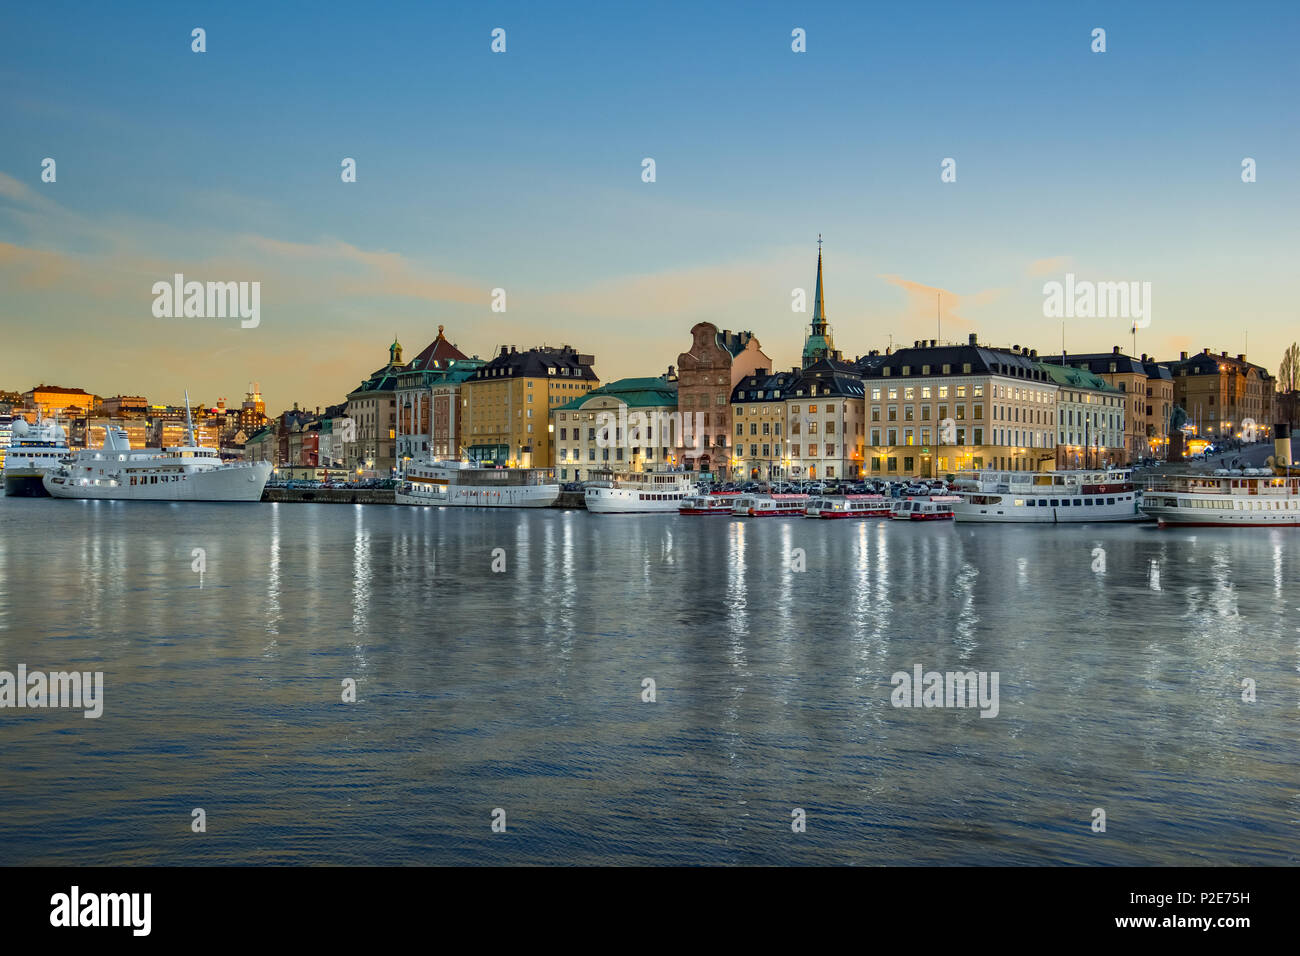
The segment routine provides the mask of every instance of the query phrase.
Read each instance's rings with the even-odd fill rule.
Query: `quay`
[[[294,503],[384,504],[395,504],[393,489],[356,488],[292,488],[267,486],[264,491],[261,500],[265,502]],[[572,510],[585,508],[583,492],[561,492],[553,508]]]

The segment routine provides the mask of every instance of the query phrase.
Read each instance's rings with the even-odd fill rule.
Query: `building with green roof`
[[[644,471],[675,466],[674,446],[677,435],[678,383],[670,371],[663,376],[626,378],[605,384],[558,406],[552,411],[550,429],[553,434],[558,478],[562,481],[581,481],[595,470]]]
[[[1043,362],[1036,364],[1058,388],[1055,413],[1057,429],[1057,467],[1065,469],[1099,467],[1124,463],[1126,459],[1125,442],[1125,392],[1087,369]]]

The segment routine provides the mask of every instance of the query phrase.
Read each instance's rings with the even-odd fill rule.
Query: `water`
[[[840,864],[1296,864],[1300,533],[1293,529],[1163,531],[1137,526],[1035,527],[628,516],[325,505],[204,505],[0,499],[0,670],[103,670],[106,708],[98,721],[71,710],[0,710],[0,864],[424,864],[505,863]],[[891,707],[891,673],[924,669],[998,672],[1001,712]],[[357,703],[341,702],[343,679],[357,680]],[[206,811],[207,832],[191,832],[192,809]],[[1242,678],[1256,681],[1257,702],[1242,702]],[[1106,810],[1106,833],[1092,833],[1093,808]],[[491,832],[493,809],[505,809],[507,832]],[[643,678],[656,681],[657,702],[641,701]],[[793,809],[806,811],[807,832],[791,832]],[[806,572],[790,570],[793,548],[805,549]],[[203,578],[192,569],[195,547],[207,552]],[[491,571],[495,548],[504,549],[505,573]]]

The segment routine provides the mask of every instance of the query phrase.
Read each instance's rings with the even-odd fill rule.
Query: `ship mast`
[[[194,431],[192,421],[190,406],[190,402],[187,388],[184,393],[185,395],[186,416],[187,432],[187,444],[191,447],[195,447]]]

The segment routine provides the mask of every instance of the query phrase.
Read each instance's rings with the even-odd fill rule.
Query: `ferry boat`
[[[402,481],[395,488],[395,502],[399,504],[433,506],[529,508],[551,507],[558,500],[560,491],[553,469],[480,467],[466,461],[450,460],[422,460],[409,463]]]
[[[723,515],[730,516],[739,492],[721,492],[702,495],[691,496],[682,500],[678,510],[681,515]]]
[[[912,521],[933,520],[946,520],[954,518],[954,507],[962,500],[958,495],[932,495],[930,496],[914,496],[894,502],[890,516],[891,520],[908,520]]]
[[[1161,526],[1300,526],[1300,470],[1292,464],[1290,430],[1286,423],[1274,426],[1275,454],[1268,459],[1268,468],[1236,470],[1219,469],[1214,472],[1193,472],[1155,476],[1147,480],[1141,508]]]
[[[1132,469],[1122,469],[1031,472],[980,471],[960,473],[954,485],[960,499],[953,509],[956,521],[1040,523],[1127,522],[1149,520],[1139,507],[1142,493],[1132,480]]]
[[[189,444],[176,447],[131,449],[125,429],[110,426],[106,431],[104,447],[79,450],[69,462],[45,474],[43,480],[46,491],[56,498],[170,501],[259,501],[271,471],[271,462],[235,463],[222,461],[215,449],[194,445],[191,426]]]
[[[750,517],[767,517],[783,515],[792,516],[803,516],[809,500],[809,495],[803,494],[744,494],[737,497],[732,509],[732,515]]]
[[[584,483],[585,501],[588,511],[599,514],[622,513],[677,513],[683,502],[696,491],[690,474],[683,472],[612,472],[607,471]]]
[[[1194,526],[1223,526],[1300,525],[1300,470],[1289,476],[1280,476],[1266,469],[1247,469],[1222,475],[1203,473],[1173,474],[1148,479],[1142,502],[1142,510],[1162,527],[1173,525]]]
[[[819,496],[811,498],[807,503],[804,513],[805,517],[829,519],[879,517],[889,517],[892,513],[892,500],[882,495],[855,494],[840,496]]]
[[[20,417],[14,419],[10,425],[9,444],[4,450],[3,478],[5,495],[21,497],[41,497],[49,495],[42,481],[46,473],[60,465],[61,461],[71,455],[63,427],[54,420],[48,421],[42,420],[32,425]]]

